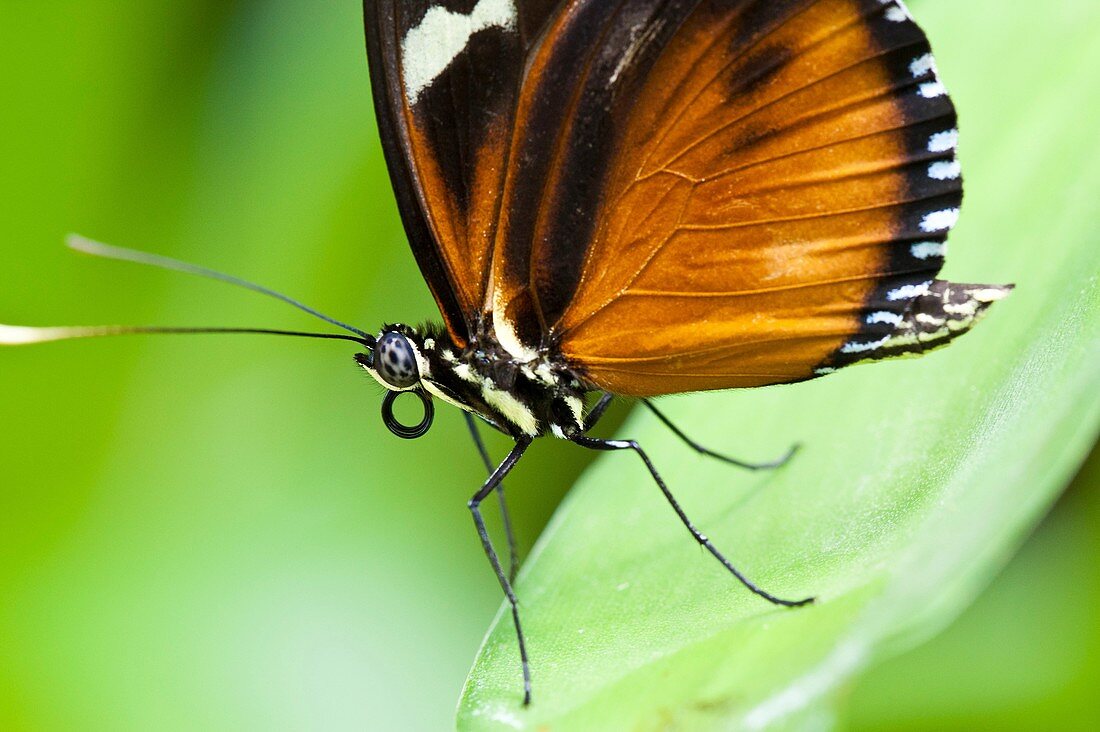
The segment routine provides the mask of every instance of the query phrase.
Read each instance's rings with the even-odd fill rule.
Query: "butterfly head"
[[[373,356],[373,372],[389,389],[404,390],[415,387],[420,382],[420,372],[417,362],[418,353],[409,338],[396,330],[383,331],[377,341]]]
[[[419,437],[426,433],[432,424],[434,412],[431,395],[425,388],[424,378],[430,374],[430,366],[423,354],[424,340],[415,329],[402,325],[390,325],[384,327],[376,339],[373,348],[355,356],[356,362],[382,386],[387,390],[382,407],[383,422],[397,436],[408,439]],[[419,423],[410,426],[400,421],[393,413],[393,406],[399,395],[408,392],[420,399],[424,415]]]

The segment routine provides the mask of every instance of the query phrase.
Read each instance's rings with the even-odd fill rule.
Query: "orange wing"
[[[1003,289],[935,284],[947,231],[957,218],[962,188],[955,157],[955,110],[937,77],[925,36],[900,3],[889,0],[758,0],[654,3],[568,3],[530,59],[516,117],[516,132],[494,258],[493,304],[496,328],[527,346],[555,347],[595,386],[620,394],[645,395],[798,381],[865,358],[926,350],[965,331]],[[538,322],[538,334],[516,324]]]

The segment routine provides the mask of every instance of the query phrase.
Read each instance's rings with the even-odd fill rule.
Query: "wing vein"
[[[910,205],[939,196],[920,196],[909,199],[890,201],[873,205],[791,216],[770,218],[717,225],[690,224],[678,227],[677,231],[725,231],[784,223],[832,218],[842,216]]]
[[[750,120],[756,115],[788,100],[793,96],[834,79],[838,76],[910,47],[921,45],[922,41],[916,41],[905,45],[881,51],[817,78],[752,109],[738,117],[727,121],[719,127],[696,139],[673,157],[665,167],[674,164],[702,144],[728,130],[733,126]],[[901,82],[881,89],[876,89],[866,96],[851,101],[833,109],[816,111],[816,114],[826,116],[846,111],[876,99],[896,96],[898,92],[907,88],[918,86],[926,78],[908,78]],[[797,128],[798,124],[816,121],[813,115],[804,120],[798,120],[795,125],[779,129],[777,133]],[[859,21],[853,21],[845,30]]]
[[[673,291],[638,289],[627,290],[622,296],[668,298],[703,299],[715,299],[751,296],[834,285],[871,279],[879,279],[919,274],[931,271],[932,267],[919,267],[913,269],[871,273],[783,285],[745,290],[716,292],[700,291]]]
[[[812,0],[794,14],[785,18],[780,22],[767,30],[752,43],[735,55],[712,75],[686,103],[682,104],[679,111],[653,143],[650,154],[642,161],[641,170],[645,167],[667,137],[694,104],[717,79],[734,65],[744,58],[786,23],[817,5],[820,0]],[[728,39],[724,32],[715,33],[715,39],[707,48],[705,52],[692,67],[692,73],[702,61],[706,54],[722,40]],[[741,6],[735,14],[729,19],[730,23],[722,30],[726,30],[754,3],[750,1]]]

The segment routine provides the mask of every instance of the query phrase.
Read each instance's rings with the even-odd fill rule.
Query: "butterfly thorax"
[[[563,363],[555,362],[548,353],[528,362],[518,360],[498,343],[491,333],[481,332],[463,347],[457,346],[444,328],[436,324],[426,324],[418,328],[402,325],[386,325],[379,336],[376,352],[371,357],[356,357],[361,366],[390,391],[410,391],[418,389],[480,417],[499,430],[514,437],[543,435],[549,432],[563,438],[582,430],[585,388]]]

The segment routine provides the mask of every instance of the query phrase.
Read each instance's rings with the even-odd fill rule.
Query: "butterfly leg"
[[[680,429],[648,399],[641,399],[642,403],[667,427],[679,438],[698,453],[712,457],[728,464],[753,471],[779,468],[786,464],[798,450],[800,445],[796,444],[791,447],[785,455],[773,461],[761,463],[750,463],[732,458],[713,451],[701,445],[690,438]]]
[[[613,398],[611,393],[604,392],[597,402],[585,417],[584,422],[584,433],[592,429],[603,415],[609,406]]]
[[[519,566],[519,560],[512,525],[505,495],[505,488],[502,482],[496,489],[509,556],[508,580],[514,584]],[[494,467],[477,426],[475,417],[469,413],[463,412],[470,433],[488,473],[491,475]]]
[[[499,487],[504,478],[515,465],[531,443],[531,437],[519,438],[514,447],[488,478],[481,488],[468,502],[483,548],[490,562],[507,599],[510,604],[520,653],[524,686],[524,705],[529,705],[531,697],[531,678],[525,642],[519,615],[517,598],[489,537],[480,509],[481,502]]]
[[[630,440],[609,440],[593,438],[582,435],[575,435],[570,438],[574,443],[590,449],[603,451],[634,450],[642,460],[665,497],[684,525],[696,541],[708,551],[749,590],[774,604],[791,607],[804,605],[813,602],[813,597],[794,601],[779,598],[758,587],[743,574],[712,544],[710,540],[695,527],[672,494],[648,457],[637,442]]]

